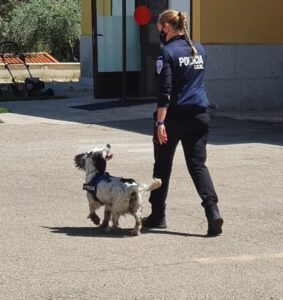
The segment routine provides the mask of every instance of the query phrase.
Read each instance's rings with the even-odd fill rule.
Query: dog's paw
[[[109,227],[108,223],[101,222],[103,223],[101,224],[100,224],[98,228],[103,229],[105,229]]]
[[[100,223],[100,219],[98,215],[94,214],[91,214],[87,217],[90,218],[95,225],[99,225]]]
[[[112,231],[112,227],[108,226],[103,228],[106,230],[105,231],[108,233]]]
[[[133,236],[139,236],[140,235],[140,231],[135,229],[134,228],[131,232],[130,230],[130,235]]]

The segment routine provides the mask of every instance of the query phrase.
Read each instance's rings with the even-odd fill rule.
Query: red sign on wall
[[[134,18],[137,24],[142,25],[146,25],[150,22],[151,18],[151,12],[149,8],[145,6],[141,5],[137,7],[134,12]]]

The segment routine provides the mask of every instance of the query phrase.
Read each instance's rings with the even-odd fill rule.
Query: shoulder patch
[[[156,71],[158,75],[161,73],[163,66],[163,60],[159,59],[156,61]]]

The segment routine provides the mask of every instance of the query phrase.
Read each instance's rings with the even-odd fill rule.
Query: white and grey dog
[[[142,200],[141,193],[145,191],[153,191],[161,186],[161,179],[153,179],[153,182],[149,185],[137,183],[134,179],[127,179],[120,177],[111,176],[105,172],[106,170],[107,161],[111,159],[113,155],[110,151],[110,146],[109,144],[105,147],[92,149],[91,151],[76,155],[74,159],[76,167],[86,171],[86,183],[83,188],[87,191],[87,198],[89,202],[90,213],[88,217],[97,225],[100,225],[100,219],[96,212],[100,207],[105,206],[103,223],[99,226],[107,230],[114,229],[118,226],[118,221],[120,216],[128,213],[134,216],[135,220],[135,226],[131,233],[133,235],[139,235],[141,227],[141,210]],[[112,221],[112,227],[109,227],[110,218]]]

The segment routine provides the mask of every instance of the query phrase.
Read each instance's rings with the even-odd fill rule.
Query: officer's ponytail
[[[193,45],[193,43],[190,37],[188,27],[188,23],[186,13],[182,12],[178,12],[174,10],[166,10],[160,14],[158,19],[158,23],[162,25],[166,23],[172,24],[171,25],[175,31],[179,31],[183,33],[184,33],[185,38],[192,50],[193,56],[197,56],[197,50]]]
[[[197,54],[197,50],[193,45],[193,43],[190,37],[190,35],[188,29],[188,23],[186,14],[182,12],[179,12],[178,15],[179,20],[178,21],[178,28],[179,30],[184,32],[185,38],[188,43],[190,46],[192,50],[193,54],[193,56],[196,56]]]

